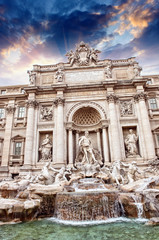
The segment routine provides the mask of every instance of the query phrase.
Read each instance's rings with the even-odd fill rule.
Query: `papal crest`
[[[68,60],[71,66],[75,63],[76,65],[81,66],[86,66],[92,63],[93,61],[96,65],[97,64],[98,58],[98,54],[101,51],[93,49],[89,47],[89,45],[83,42],[80,42],[80,44],[76,45],[76,49],[74,53],[72,50],[65,55],[68,56]]]

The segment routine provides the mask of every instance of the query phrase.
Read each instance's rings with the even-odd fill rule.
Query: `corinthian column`
[[[11,103],[11,105],[9,104],[6,108],[6,114],[7,112],[6,120],[5,133],[4,138],[3,151],[2,158],[1,167],[7,167],[8,165],[9,158],[10,152],[10,145],[11,137],[13,122],[13,117],[15,109],[14,104],[15,103]]]
[[[110,126],[111,144],[110,143],[111,151],[111,161],[120,161],[121,159],[121,152],[120,139],[118,125],[118,121],[117,116],[115,102],[116,104],[117,97],[113,94],[109,94],[108,96],[107,94],[107,99],[109,106],[109,110]]]
[[[54,102],[55,105],[57,109],[56,122],[56,158],[54,159],[54,163],[64,165],[65,161],[64,160],[64,118],[63,120],[64,116],[63,111],[64,99],[60,97],[58,97]]]
[[[26,137],[25,151],[24,160],[24,166],[28,167],[32,165],[33,151],[33,146],[34,130],[34,122],[35,108],[37,105],[37,104],[36,100],[28,100],[27,103],[28,110],[27,115],[27,120]]]
[[[153,138],[150,123],[148,113],[145,101],[146,99],[146,93],[145,95],[142,91],[141,93],[135,95],[134,98],[135,100],[139,102],[139,107],[141,122],[143,131],[144,139],[144,140],[146,147],[147,156],[148,160],[156,158],[155,157],[155,150]]]

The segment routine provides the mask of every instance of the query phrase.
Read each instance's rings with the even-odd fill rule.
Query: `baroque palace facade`
[[[102,160],[105,165],[110,165],[115,161],[136,162],[138,166],[146,166],[149,160],[154,160],[159,154],[159,75],[144,76],[140,76],[141,68],[134,58],[115,60],[106,59],[104,60],[98,60],[99,51],[92,48],[83,42],[76,46],[74,53],[72,50],[65,55],[68,57],[68,63],[59,63],[55,65],[34,65],[33,70],[29,71],[29,85],[23,85],[0,87],[0,178],[11,177],[18,175],[26,175],[29,171],[34,174],[39,173],[45,163],[51,161],[53,167],[58,168],[68,165],[72,166],[76,158],[78,151],[79,138],[84,135],[87,130],[93,147],[102,155]]]

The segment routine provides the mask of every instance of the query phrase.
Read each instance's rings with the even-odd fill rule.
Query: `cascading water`
[[[104,188],[104,184],[97,179],[83,179],[76,183],[72,183],[76,190],[73,192],[68,192],[58,193],[56,197],[55,212],[55,217],[62,220],[85,221],[90,220],[104,220],[110,218],[116,218],[124,215],[124,210],[121,202],[118,197],[117,193]]]
[[[136,205],[138,216],[138,218],[143,218],[144,211],[143,210],[143,205],[141,197],[142,198],[140,195],[132,195],[133,201],[134,199],[134,204]]]

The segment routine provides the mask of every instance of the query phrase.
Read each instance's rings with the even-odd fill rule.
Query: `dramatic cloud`
[[[66,61],[65,53],[69,50],[74,48],[76,43],[82,40],[88,43],[93,47],[99,48],[102,51],[101,58],[127,58],[132,56],[136,56],[140,63],[146,66],[147,72],[151,73],[155,73],[159,72],[157,68],[159,56],[158,52],[159,46],[158,40],[159,34],[159,3],[153,0],[142,1],[136,0],[122,0],[118,1],[108,0],[68,0],[56,0],[52,1],[48,0],[13,0],[0,0],[0,66],[1,74],[0,85],[11,84],[23,84],[28,83],[27,69],[31,69],[33,64],[50,64],[62,61]]]

